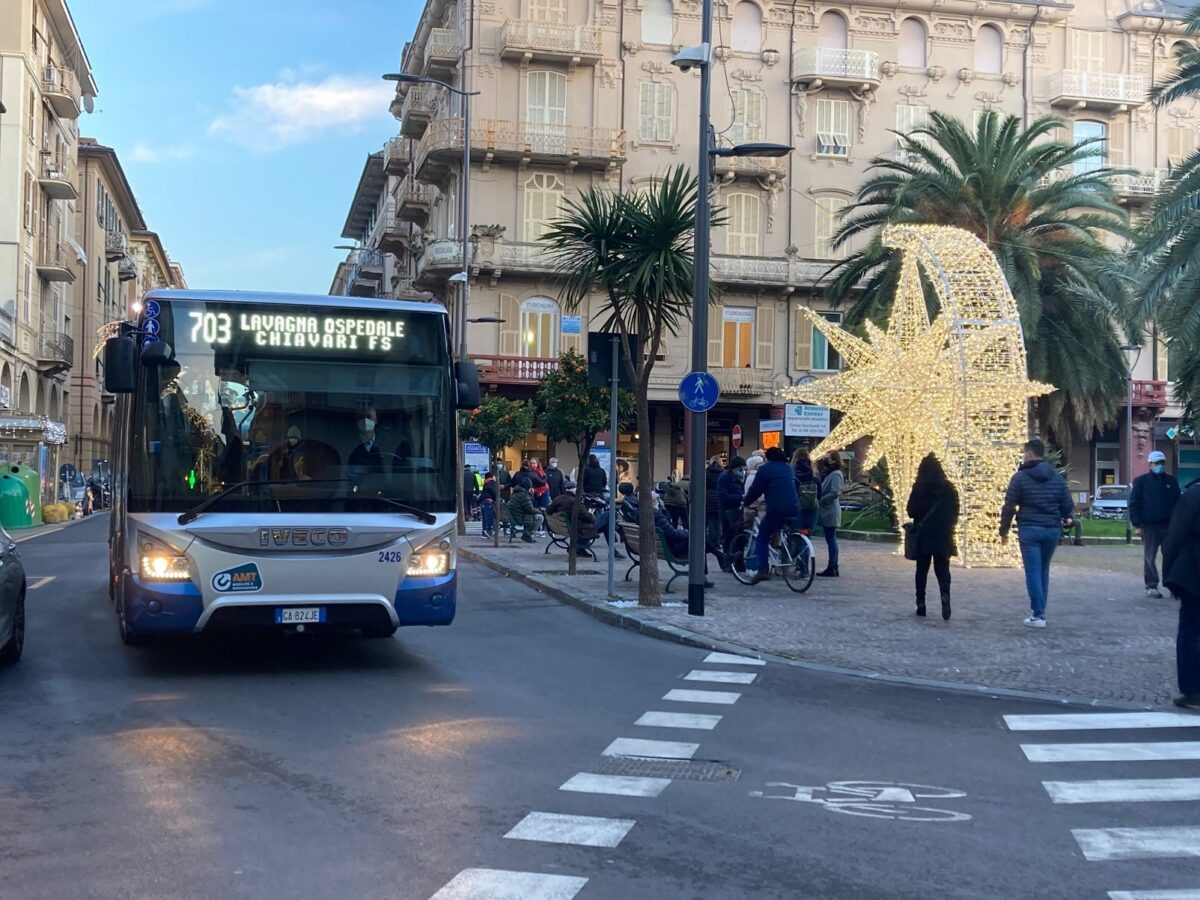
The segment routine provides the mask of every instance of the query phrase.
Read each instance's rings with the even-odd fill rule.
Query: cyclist
[[[764,579],[769,574],[769,548],[771,539],[800,514],[796,486],[795,472],[782,449],[773,446],[766,451],[766,462],[757,469],[753,482],[745,494],[744,505],[749,506],[762,496],[767,509],[759,527],[756,549],[756,570],[750,573],[752,585]]]

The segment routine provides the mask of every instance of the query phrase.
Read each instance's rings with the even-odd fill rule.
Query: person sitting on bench
[[[531,492],[526,482],[518,482],[514,479],[511,497],[508,502],[508,512],[511,522],[524,526],[521,541],[534,544],[533,531],[538,519]]]

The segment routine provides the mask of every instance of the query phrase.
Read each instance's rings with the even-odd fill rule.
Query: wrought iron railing
[[[752,368],[733,368],[715,367],[710,370],[720,386],[721,393],[746,396],[773,393],[772,373],[768,370],[760,370]]]
[[[410,161],[410,144],[407,138],[397,135],[389,140],[384,147],[383,155],[385,172],[389,174],[401,174],[405,169]]]
[[[626,143],[623,129],[541,124],[498,119],[485,119],[471,124],[471,146],[473,152],[488,153],[533,154],[605,161],[611,163],[622,162],[626,156]],[[430,154],[462,148],[462,118],[438,118],[430,123],[414,153],[414,168],[420,171]]]
[[[60,332],[40,332],[37,337],[37,358],[39,362],[63,364],[69,368],[73,363],[73,339],[69,334]]]

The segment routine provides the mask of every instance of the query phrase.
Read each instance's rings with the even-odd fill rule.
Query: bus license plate
[[[275,624],[300,624],[321,623],[325,622],[325,609],[318,607],[310,607],[306,608],[276,608]]]

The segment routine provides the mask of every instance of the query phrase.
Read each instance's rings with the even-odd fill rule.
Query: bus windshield
[[[396,501],[430,512],[455,511],[454,417],[445,319],[437,312],[171,300],[153,302],[142,320],[150,340],[171,348],[140,367],[137,390],[132,397],[127,499],[130,512],[183,512],[239,481],[247,483],[210,506],[212,512],[274,512],[389,511]]]

